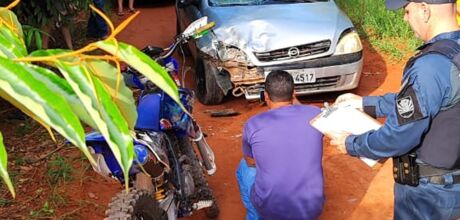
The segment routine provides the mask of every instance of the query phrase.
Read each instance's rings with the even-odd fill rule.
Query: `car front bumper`
[[[328,92],[348,90],[356,88],[358,86],[362,70],[363,60],[362,51],[356,53],[350,54],[333,56],[300,62],[278,65],[260,67],[266,77],[271,70],[306,70],[315,73],[316,81],[313,83],[295,84],[295,91],[297,95],[305,95]],[[245,98],[249,100],[254,99],[258,99],[260,94],[264,87],[263,83],[259,83],[244,88],[244,92]]]

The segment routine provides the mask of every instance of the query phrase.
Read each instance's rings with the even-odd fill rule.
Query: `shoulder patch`
[[[415,121],[424,118],[417,96],[411,84],[406,84],[401,91],[397,96],[396,105],[396,109],[398,124],[401,125]]]

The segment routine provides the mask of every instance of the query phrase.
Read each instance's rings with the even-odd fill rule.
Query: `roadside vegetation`
[[[82,118],[78,108],[70,107],[74,101],[84,104],[79,94],[71,85],[76,78],[73,76],[89,79],[84,85],[91,85],[87,91],[92,98],[87,104],[91,106],[104,117],[117,112],[126,113],[135,109],[132,94],[121,86],[118,65],[123,59],[131,59],[127,63],[134,62],[141,65],[148,65],[150,77],[165,77],[165,72],[157,68],[157,64],[139,57],[139,51],[126,44],[117,41],[116,36],[136,15],[131,16],[117,27],[110,23],[111,36],[105,41],[92,42],[84,36],[89,12],[88,0],[66,0],[57,2],[52,0],[39,1],[0,0],[0,67],[2,71],[0,78],[0,108],[2,127],[0,135],[0,179],[0,211],[0,219],[80,219],[79,211],[89,207],[96,208],[101,214],[104,208],[93,202],[99,198],[91,191],[75,200],[72,188],[77,185],[81,187],[90,179],[87,172],[91,167],[89,162],[94,162],[83,141],[84,131],[90,127],[96,130],[102,129],[109,136],[117,136],[117,130],[127,137],[134,118],[119,114],[108,123],[101,122],[87,114]],[[53,27],[62,15],[63,6],[75,5],[76,13],[68,24],[74,40],[74,48],[82,48],[78,50],[42,49],[42,34],[49,35],[51,48],[65,48],[64,40],[58,28],[52,28],[48,34],[41,29],[47,24]],[[121,155],[119,160],[124,170],[128,169],[132,159],[132,142],[129,136],[126,144],[119,145],[123,149],[113,149]],[[74,118],[73,122],[59,125],[62,119]],[[84,71],[71,71],[77,66],[86,66]],[[172,96],[176,96],[175,88],[169,88]],[[85,63],[101,64],[106,67],[89,65]],[[112,48],[101,47],[95,44],[103,44]],[[75,144],[66,144],[66,139]],[[117,102],[121,97],[125,102]],[[109,131],[103,127],[110,127]],[[82,151],[76,151],[76,147]]]
[[[404,11],[401,9],[397,11],[392,11],[385,9],[384,0],[336,0],[336,2],[339,6],[350,18],[354,24],[361,38],[368,41],[372,47],[389,55],[396,60],[400,60],[408,54],[412,54],[413,52],[422,42],[415,38],[409,26],[403,19]]]
[[[52,140],[57,144],[60,135],[79,149],[88,159],[92,164],[96,164],[85,142],[85,125],[99,132],[105,137],[123,172],[126,180],[128,180],[128,173],[134,157],[133,140],[130,131],[133,130],[137,115],[132,91],[121,82],[120,61],[140,70],[151,81],[164,91],[181,106],[176,85],[162,67],[133,46],[117,41],[116,37],[139,13],[134,14],[115,28],[110,19],[95,7],[90,6],[92,10],[101,15],[108,25],[110,30],[110,35],[103,40],[93,42],[77,50],[49,49],[34,50],[26,44],[32,42],[24,33],[22,22],[12,9],[16,7],[21,1],[15,0],[5,7],[0,7],[0,72],[0,97],[46,128]],[[72,169],[63,158],[57,158],[54,162],[49,164],[48,169],[51,184],[70,177]],[[8,165],[8,157],[2,134],[0,132],[0,176],[5,183],[12,196],[15,197],[14,182],[7,171]],[[47,6],[54,5],[49,0]],[[35,47],[40,48],[39,41]],[[45,208],[50,207],[46,204]]]

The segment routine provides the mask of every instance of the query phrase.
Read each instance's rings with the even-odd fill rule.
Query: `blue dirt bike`
[[[124,180],[123,173],[108,145],[99,133],[91,133],[86,136],[86,141],[98,165],[93,167],[95,171],[104,176],[113,178],[124,184],[129,184],[130,188],[129,193],[122,191],[112,199],[106,212],[107,219],[173,219],[191,215],[195,210],[204,209],[208,217],[214,218],[218,216],[219,210],[214,196],[204,175],[204,170],[209,175],[215,174],[216,168],[213,153],[196,121],[187,114],[165,93],[149,81],[144,78],[133,69],[128,66],[122,71],[127,84],[142,91],[137,105],[138,117],[135,128],[136,135],[134,144],[135,156],[133,164],[129,172],[130,176],[129,183]],[[193,92],[181,86],[177,76],[177,63],[171,56],[177,46],[193,38],[197,38],[201,36],[215,24],[206,22],[208,18],[204,17],[191,24],[183,33],[177,36],[175,42],[169,47],[165,49],[149,46],[142,51],[165,67],[178,84],[180,100],[188,112],[192,113]],[[196,144],[197,154],[192,144]]]

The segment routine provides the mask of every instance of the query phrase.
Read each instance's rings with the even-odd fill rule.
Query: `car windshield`
[[[213,6],[235,6],[254,5],[258,5],[277,4],[282,4],[303,3],[323,2],[327,2],[330,0],[209,0],[210,5]]]

